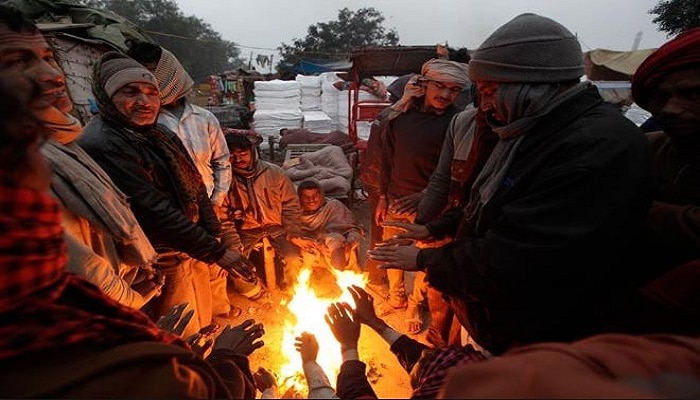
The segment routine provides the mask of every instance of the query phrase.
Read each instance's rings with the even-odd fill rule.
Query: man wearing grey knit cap
[[[188,98],[193,90],[194,82],[177,58],[166,49],[151,43],[129,40],[127,55],[138,61],[153,73],[160,90],[161,106],[157,121],[175,133],[182,142],[201,175],[214,209],[218,212],[231,185],[232,175],[230,156],[222,129],[217,118],[212,112],[193,103]],[[197,274],[209,274],[213,299],[214,314],[218,319],[239,316],[242,310],[231,304],[227,294],[227,278],[222,269],[201,263],[194,267]]]
[[[477,343],[495,355],[511,347],[541,341],[568,341],[606,330],[616,319],[619,302],[635,283],[635,248],[649,208],[652,182],[650,151],[644,137],[637,128],[602,99],[594,86],[579,81],[584,72],[581,49],[576,37],[558,22],[535,14],[521,14],[496,30],[473,54],[468,73],[477,86],[478,104],[492,130],[498,135],[498,142],[482,169],[469,171],[476,176],[462,208],[454,209],[426,225],[391,224],[407,231],[394,238],[439,239],[449,236],[455,239],[444,247],[419,250],[412,246],[385,247],[370,251],[370,256],[384,263],[384,267],[425,271],[428,284],[445,294],[460,321]]]

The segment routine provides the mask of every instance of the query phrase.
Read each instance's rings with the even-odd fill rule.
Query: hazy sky
[[[310,25],[337,19],[338,11],[345,7],[355,10],[365,7],[373,7],[382,13],[385,18],[384,27],[397,29],[401,45],[429,45],[447,42],[450,47],[474,49],[498,27],[521,13],[533,12],[556,20],[578,35],[584,51],[600,48],[616,50],[631,50],[637,32],[643,32],[639,49],[657,47],[667,40],[665,34],[657,31],[649,12],[660,0],[374,0],[184,0],[175,0],[185,15],[193,15],[207,22],[226,39],[238,44],[244,57],[260,54],[277,54],[275,49],[282,42],[290,44],[294,38],[304,38]]]

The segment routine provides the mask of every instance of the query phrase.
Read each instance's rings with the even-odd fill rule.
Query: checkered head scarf
[[[450,345],[450,346],[437,349],[424,350],[423,354],[410,373],[411,377],[411,384],[413,388],[412,399],[435,399],[439,393],[451,368],[468,363],[477,363],[487,360],[486,356],[480,351],[476,350],[472,345],[461,346],[457,345]]]
[[[166,105],[171,104],[181,98],[188,96],[193,91],[194,82],[185,69],[174,55],[166,49],[162,49],[162,53],[154,73],[159,85],[161,100],[161,105]]]

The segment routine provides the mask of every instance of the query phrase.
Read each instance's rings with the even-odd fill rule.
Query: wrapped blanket
[[[346,196],[350,190],[353,173],[352,167],[342,149],[339,146],[331,145],[313,152],[305,153],[282,166],[295,185],[307,178],[316,178],[319,182],[327,197],[333,197]]]

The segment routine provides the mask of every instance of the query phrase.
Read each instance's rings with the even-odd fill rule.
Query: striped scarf
[[[194,82],[185,69],[174,55],[166,49],[162,49],[162,53],[154,73],[159,85],[161,100],[161,105],[168,105],[173,103],[179,99],[185,97],[191,93],[194,85]]]
[[[482,210],[501,186],[506,174],[527,131],[534,127],[542,118],[563,103],[574,97],[589,87],[591,83],[581,83],[559,94],[559,84],[526,84],[515,83],[511,84],[501,84],[498,90],[497,106],[500,114],[505,116],[507,122],[506,126],[492,127],[492,129],[500,138],[474,183],[472,187],[469,202],[464,209],[464,218],[456,237],[472,235],[478,228]]]
[[[220,224],[215,215],[202,178],[180,139],[172,132],[160,125],[142,126],[144,127],[134,126],[116,107],[100,82],[107,81],[101,62],[99,60],[93,71],[93,78],[92,89],[100,109],[100,115],[105,121],[119,131],[126,131],[125,136],[133,138],[157,152],[159,157],[169,168],[173,176],[175,188],[174,194],[178,196],[183,213],[195,223],[202,221],[200,225],[213,235],[218,235],[220,231]]]

